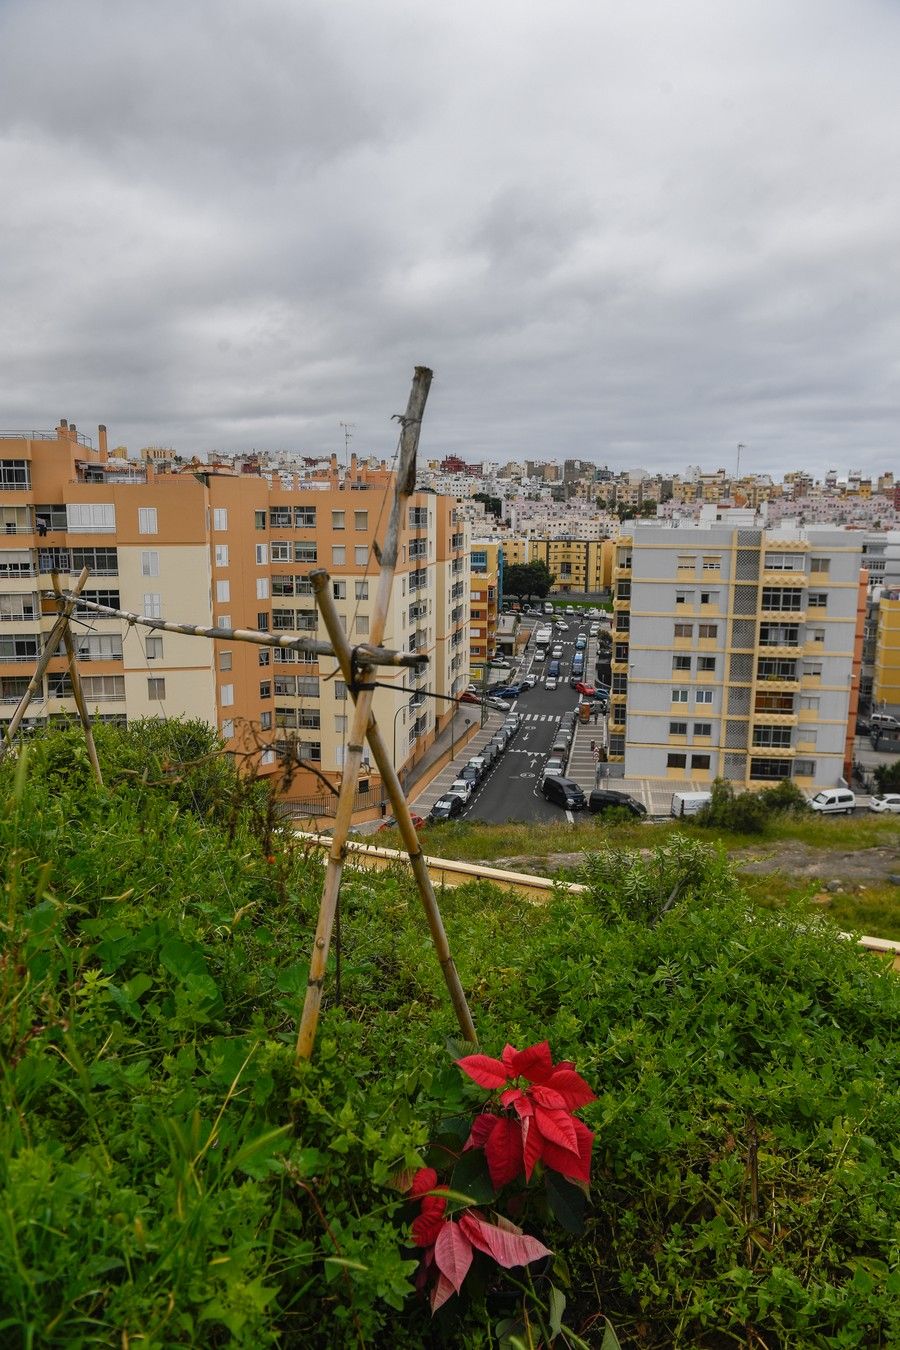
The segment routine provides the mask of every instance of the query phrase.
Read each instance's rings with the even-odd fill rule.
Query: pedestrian
[[[594,705],[593,712],[593,720],[595,725],[597,724],[600,710],[598,705]]]

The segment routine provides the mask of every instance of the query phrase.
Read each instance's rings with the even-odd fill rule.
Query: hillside
[[[549,1148],[528,1187],[516,1171],[499,1185],[459,1150],[487,1095],[457,1068],[456,1030],[415,894],[405,874],[347,876],[342,897],[341,1004],[332,972],[313,1062],[297,1066],[292,1052],[321,880],[321,864],[278,830],[262,790],[238,783],[201,726],[172,724],[97,730],[107,788],[92,786],[79,734],[59,731],[34,741],[22,760],[0,764],[0,853],[6,897],[0,989],[0,1190],[0,1343],[18,1346],[381,1346],[600,1345],[610,1326],[625,1347],[886,1347],[899,1339],[895,1235],[899,982],[878,960],[837,939],[831,922],[788,903],[774,912],[757,907],[725,857],[698,837],[670,836],[645,854],[604,846],[583,861],[588,896],[536,907],[480,883],[440,896],[446,925],[485,1056],[548,1042],[554,1061],[569,1060],[593,1092],[577,1113],[594,1136],[588,1203],[577,1183],[559,1180]],[[512,1217],[553,1254],[506,1271],[479,1249],[463,1287],[434,1314],[413,1286],[423,1250],[409,1224],[426,1202],[407,1199],[408,1175],[427,1164],[452,1183],[458,1223],[471,1196],[484,1214]]]

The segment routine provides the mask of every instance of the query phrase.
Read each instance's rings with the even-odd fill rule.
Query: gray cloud
[[[390,450],[413,364],[430,363],[436,374],[422,445],[426,453],[588,456],[619,467],[731,463],[739,439],[758,468],[894,467],[898,404],[900,180],[896,171],[900,102],[894,71],[900,12],[885,0],[803,0],[747,6],[649,0],[612,8],[587,0],[424,6],[412,0],[347,0],[337,5],[255,0],[66,5],[62,0],[9,0],[0,11],[0,238],[3,425],[50,426],[58,416],[108,424],[115,441],[173,443],[185,452],[260,447],[326,450],[340,443],[339,419],[355,422],[357,449]]]

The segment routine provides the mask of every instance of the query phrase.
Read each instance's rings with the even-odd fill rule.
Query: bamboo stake
[[[466,997],[452,956],[426,861],[397,772],[374,717],[370,714],[366,735],[383,782],[387,790],[418,888],[438,959],[463,1036],[472,1043],[477,1039]],[[316,571],[310,575],[328,632],[332,639],[344,678],[350,689],[352,677],[352,650],[343,630],[337,610],[328,588],[328,572]]]
[[[131,612],[113,608],[82,599],[80,607],[102,615],[124,619],[132,625],[193,636],[242,641],[258,645],[297,650],[308,650],[320,655],[334,657],[334,652],[330,644],[311,637],[305,638],[291,637],[258,631],[215,626],[207,627],[148,617]],[[368,664],[408,667],[420,667],[426,659],[414,653],[397,652],[372,643],[365,643],[357,648],[360,660]],[[44,591],[44,595],[58,598],[54,591]],[[71,599],[75,592],[64,592],[64,599]]]
[[[69,619],[78,598],[90,574],[90,569],[84,566],[72,591],[66,594],[64,608],[50,632],[43,651],[40,655],[33,675],[26,690],[21,699],[5,732],[5,743],[0,742],[0,758],[12,747],[14,736],[25,715],[34,695],[41,685],[44,674],[68,625]]]
[[[68,617],[63,630],[63,638],[75,704],[84,732],[88,756],[97,785],[103,786],[103,779],[93,735],[91,721],[77,663],[75,646],[72,637],[70,623]],[[58,573],[54,570],[51,574],[54,590],[61,601],[63,597]]]
[[[371,714],[372,690],[361,690],[355,698],[353,718],[343,766],[341,783],[311,959],[306,993],[296,1043],[296,1058],[309,1059],[312,1054],[320,1009],[329,947],[339,898],[345,844],[351,823],[365,736]],[[416,367],[406,413],[402,420],[399,460],[394,495],[381,556],[381,566],[370,621],[370,634],[373,643],[380,644],[383,637],[394,580],[404,506],[415,485],[416,457],[420,425],[433,373],[425,367]],[[357,649],[357,657],[364,670],[372,664]],[[321,594],[316,597],[321,607]]]

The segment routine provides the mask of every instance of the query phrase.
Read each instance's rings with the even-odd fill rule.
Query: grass
[[[576,879],[581,865],[547,868],[539,863],[554,854],[588,853],[607,843],[626,849],[645,849],[662,843],[681,831],[720,847],[729,855],[758,847],[761,852],[774,845],[795,842],[823,852],[857,852],[872,848],[900,846],[900,825],[892,818],[868,815],[857,818],[786,817],[772,825],[764,835],[739,835],[719,829],[698,829],[673,820],[642,824],[602,822],[600,817],[582,817],[572,824],[565,821],[542,824],[538,830],[532,823],[486,824],[462,820],[427,826],[423,835],[426,853],[462,861],[490,863],[511,858],[535,860],[521,866],[568,880]],[[863,890],[857,890],[848,882],[846,891],[835,892],[825,910],[841,927],[900,941],[900,889],[877,879]],[[815,880],[793,878],[787,873],[777,871],[764,875],[739,873],[754,901],[770,908],[796,898],[809,904],[811,910],[821,908],[811,900],[822,888]],[[396,830],[378,834],[379,845],[403,848]]]

